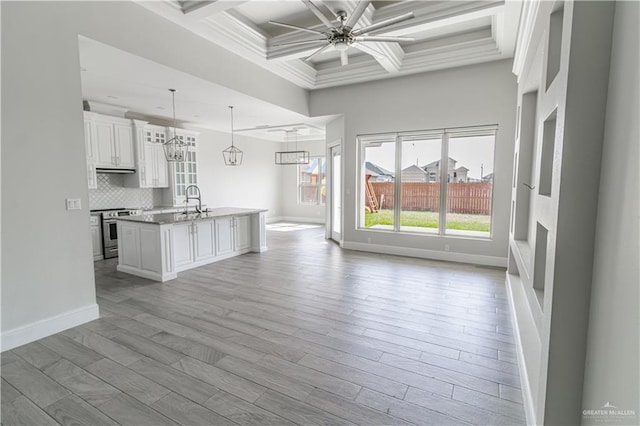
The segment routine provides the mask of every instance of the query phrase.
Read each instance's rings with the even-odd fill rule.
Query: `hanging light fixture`
[[[286,147],[287,151],[280,151],[275,153],[275,165],[286,165],[305,164],[309,164],[309,151],[302,151],[298,150],[297,130],[285,130],[286,143]],[[287,149],[289,149],[289,134],[294,132],[295,136],[295,150],[291,151]]]
[[[225,165],[230,166],[240,166],[242,163],[243,155],[243,151],[242,151],[234,145],[234,136],[233,113],[233,106],[229,106],[231,117],[231,146],[222,151],[223,156]]]
[[[175,89],[168,89],[172,94],[173,116],[173,137],[166,141],[163,145],[165,155],[167,162],[181,162],[185,161],[187,157],[188,147],[187,143],[186,143],[177,136],[176,131],[175,104]]]

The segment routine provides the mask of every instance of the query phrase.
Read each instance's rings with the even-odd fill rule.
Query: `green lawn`
[[[447,229],[489,232],[490,228],[490,215],[455,214],[451,213],[446,216],[448,216]],[[401,211],[401,226],[431,228],[438,228],[438,212]],[[376,213],[365,213],[365,227],[371,227],[377,225],[393,225],[393,210],[381,210]]]

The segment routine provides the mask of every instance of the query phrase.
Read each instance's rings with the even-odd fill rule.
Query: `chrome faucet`
[[[202,210],[201,195],[199,187],[196,185],[190,185],[185,188],[186,199],[185,201],[187,205],[187,210],[188,208],[188,203],[190,199],[195,199],[198,201],[198,205],[196,206],[196,210],[198,213],[202,213]],[[194,196],[190,197],[189,194],[189,190],[194,187],[197,191],[197,196]]]

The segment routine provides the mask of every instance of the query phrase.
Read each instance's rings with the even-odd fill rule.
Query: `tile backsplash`
[[[124,181],[125,175],[119,174],[97,174],[97,189],[89,189],[89,201],[90,209],[127,208],[150,208],[156,205],[162,204],[162,198],[161,189],[144,189],[124,187]]]

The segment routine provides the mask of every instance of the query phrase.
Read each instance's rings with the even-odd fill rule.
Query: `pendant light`
[[[240,166],[242,163],[243,155],[243,151],[242,151],[234,145],[234,136],[233,113],[233,106],[229,106],[231,118],[231,146],[222,151],[223,156],[225,165],[230,166]]]
[[[299,151],[298,148],[297,134],[297,130],[285,130],[286,140],[286,147],[287,151],[280,151],[275,153],[275,165],[286,165],[305,164],[309,164],[309,151]],[[289,149],[289,134],[294,132],[295,136],[295,150],[291,151],[287,149]]]
[[[167,162],[182,162],[187,159],[188,145],[181,139],[177,136],[176,131],[175,104],[175,89],[168,89],[172,94],[173,116],[173,137],[166,141],[163,145],[165,155]]]

